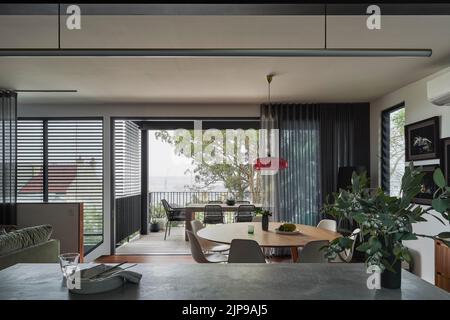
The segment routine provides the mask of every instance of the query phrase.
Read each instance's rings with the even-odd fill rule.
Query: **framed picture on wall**
[[[450,137],[442,139],[442,151],[441,168],[443,171],[448,185],[450,186]]]
[[[440,117],[434,117],[429,119],[424,120],[411,124],[405,126],[405,160],[408,161],[422,160],[439,158],[440,150]]]
[[[421,167],[423,172],[425,173],[423,180],[422,186],[421,187],[421,191],[412,201],[417,204],[425,204],[429,205],[432,201],[434,192],[438,189],[433,179],[433,174],[436,168],[440,167],[437,163],[432,165],[416,166],[414,167]]]

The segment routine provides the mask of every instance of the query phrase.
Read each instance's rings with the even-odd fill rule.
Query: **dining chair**
[[[250,201],[244,200],[238,200],[234,203],[239,204],[250,204]]]
[[[337,225],[335,220],[329,219],[323,219],[318,223],[317,227],[322,229],[331,231],[336,232],[337,230]]]
[[[346,249],[340,253],[338,253],[337,258],[332,262],[343,262],[350,263],[353,257],[354,250],[355,246],[356,240],[357,235],[359,234],[361,230],[358,228],[356,228],[352,233],[349,238],[354,241],[353,242],[352,245],[350,249]]]
[[[219,200],[210,200],[209,199],[208,204],[223,204],[223,202]]]
[[[166,199],[162,199],[161,201],[163,205],[166,215],[167,220],[165,230],[165,234],[164,239],[165,241],[168,234],[170,237],[170,233],[172,222],[186,222],[185,208],[174,208],[170,205]]]
[[[257,242],[253,240],[239,239],[233,239],[231,243],[230,250],[228,258],[228,263],[266,263],[266,260],[261,248]]]
[[[224,223],[224,217],[222,207],[219,205],[206,205],[204,211],[204,218],[203,223],[206,224],[213,224]]]
[[[204,239],[198,236],[197,237],[197,232],[202,229],[204,228],[204,226],[202,222],[198,220],[192,220],[191,223],[192,231],[197,238],[201,246],[203,251],[207,253],[212,252],[225,252],[229,250],[230,249],[230,245],[224,244],[222,244]]]
[[[244,204],[239,206],[235,216],[235,222],[252,222],[253,217],[255,209],[255,206],[253,205]]]
[[[214,263],[227,262],[227,257],[221,254],[215,254],[205,255],[197,238],[192,231],[186,230],[190,244],[191,252],[193,259],[198,263]]]
[[[326,240],[319,240],[313,241],[307,243],[303,248],[298,250],[299,254],[299,258],[297,262],[300,263],[327,263],[328,259],[325,256],[325,251],[321,249],[330,243]]]

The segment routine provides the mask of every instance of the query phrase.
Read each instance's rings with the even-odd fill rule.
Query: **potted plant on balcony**
[[[260,208],[259,208],[255,210],[255,214],[257,215],[261,215],[262,217],[262,221],[261,219],[262,225],[262,230],[264,231],[268,231],[269,220],[269,216],[272,216],[272,213],[268,210]]]
[[[157,210],[153,210],[151,217],[150,226],[150,232],[159,232],[159,231],[164,229],[164,227],[166,220],[166,215],[164,211],[155,209]]]
[[[450,208],[449,188],[445,184],[445,180],[439,168],[434,174],[434,180],[439,189],[436,193],[431,207],[425,207],[413,204],[412,199],[421,191],[424,174],[411,163],[406,169],[401,184],[401,192],[399,197],[386,195],[380,188],[375,190],[368,188],[368,180],[365,173],[358,175],[354,173],[352,177],[352,187],[350,191],[342,190],[334,194],[334,203],[324,205],[323,212],[338,219],[346,219],[357,224],[360,229],[360,245],[355,249],[365,254],[367,267],[374,266],[378,267],[381,272],[381,285],[386,288],[399,288],[401,284],[401,261],[412,262],[412,257],[407,247],[403,245],[403,240],[415,240],[419,236],[437,239],[446,238],[449,233],[445,232],[436,236],[417,234],[413,232],[412,224],[427,221],[424,216],[431,216],[444,223],[442,219],[432,212],[433,209],[441,213],[444,218],[449,219],[448,213]],[[337,254],[352,247],[353,241],[348,235],[333,240],[325,249],[325,254],[328,259],[335,259]]]

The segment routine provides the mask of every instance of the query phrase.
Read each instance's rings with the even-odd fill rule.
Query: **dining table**
[[[270,222],[269,227],[267,231],[263,231],[261,222],[241,222],[239,223],[232,223],[228,224],[212,225],[202,229],[197,232],[197,236],[206,240],[224,244],[231,244],[233,239],[246,239],[255,241],[263,248],[290,248],[293,263],[298,261],[298,248],[303,247],[308,243],[312,241],[322,240],[326,240],[330,241],[334,239],[343,236],[339,233],[313,226],[300,224],[295,225],[298,233],[286,234],[280,234],[275,231],[283,223],[279,222]],[[253,233],[248,233],[249,225],[253,226]]]
[[[256,209],[260,209],[264,206],[259,203],[242,203],[236,202],[235,204],[229,205],[225,203],[197,203],[189,204],[184,207],[186,223],[185,228],[187,230],[192,231],[192,229],[190,221],[194,220],[196,212],[205,212],[205,206],[210,205],[218,205],[222,207],[222,212],[237,212],[240,205],[253,205]],[[185,231],[185,240],[188,241],[187,233]]]

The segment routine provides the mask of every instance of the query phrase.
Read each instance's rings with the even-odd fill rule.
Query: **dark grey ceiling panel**
[[[368,6],[375,4],[380,7],[382,15],[450,15],[450,3],[430,3],[426,4],[420,3],[387,4],[369,3],[364,4],[327,4],[327,15],[367,15],[367,10]]]
[[[323,15],[325,11],[324,4],[80,4],[81,14],[90,15]],[[68,4],[61,4],[61,13],[66,13]]]
[[[58,15],[58,4],[30,4],[8,3],[0,3],[0,15]]]

